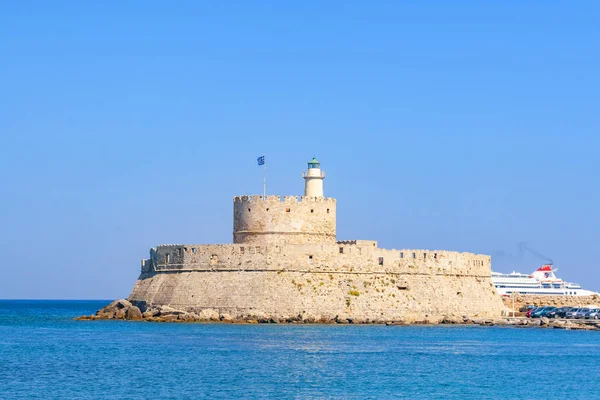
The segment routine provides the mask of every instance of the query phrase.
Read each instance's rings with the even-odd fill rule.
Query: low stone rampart
[[[275,245],[271,246],[239,244],[205,245],[162,245],[151,250],[150,259],[144,261],[142,272],[173,270],[205,271],[210,270],[295,270],[321,272],[335,271],[342,272],[371,272],[421,274],[466,275],[490,277],[490,256],[439,250],[385,249],[377,248],[375,241],[360,241],[359,245],[340,242],[334,245],[318,244],[294,245]]]
[[[523,310],[527,305],[540,306],[552,306],[561,307],[566,306],[581,307],[594,305],[600,307],[600,295],[584,296],[560,296],[538,295],[539,296],[531,295],[516,295],[514,298],[514,307],[516,311]],[[503,296],[502,298],[505,306],[512,311],[513,303],[513,298],[509,296]]]

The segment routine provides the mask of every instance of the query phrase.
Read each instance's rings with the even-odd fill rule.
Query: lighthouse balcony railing
[[[318,174],[311,174],[303,172],[302,175],[303,178],[308,177],[317,177],[324,178],[325,176],[325,172],[322,171]]]

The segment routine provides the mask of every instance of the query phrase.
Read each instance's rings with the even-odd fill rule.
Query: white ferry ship
[[[598,293],[591,291],[582,289],[580,285],[576,283],[566,282],[556,277],[554,273],[557,269],[553,269],[553,264],[545,264],[531,274],[525,274],[514,272],[508,274],[492,272],[492,281],[495,286],[498,293],[504,296],[510,296],[513,292],[521,294],[534,295],[583,296],[593,295]]]

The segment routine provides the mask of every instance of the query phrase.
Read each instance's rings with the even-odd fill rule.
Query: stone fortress
[[[336,200],[323,196],[323,181],[325,176],[315,158],[308,163],[308,171],[304,173],[305,191],[301,198],[290,196],[238,196],[234,198],[233,244],[210,244],[161,245],[150,250],[150,258],[142,260],[141,273],[128,300],[143,311],[163,307],[199,314],[206,312],[226,320],[301,320],[311,322],[340,322],[433,321],[446,317],[459,318],[463,316],[488,318],[499,317],[504,307],[491,282],[491,258],[486,255],[437,250],[407,249],[380,249],[376,241],[366,240],[336,241]]]

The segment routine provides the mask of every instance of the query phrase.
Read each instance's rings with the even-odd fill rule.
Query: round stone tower
[[[264,197],[260,195],[248,196],[238,196],[234,198],[234,219],[233,242],[260,245],[325,243],[336,244],[336,199],[323,197],[323,181],[324,175],[320,170],[320,163],[314,159],[309,163],[308,173],[304,177],[306,182],[305,189],[305,196],[299,198],[295,196],[270,196]]]
[[[305,192],[304,196],[309,197],[323,197],[323,180],[326,174],[320,170],[320,163],[314,158],[308,162],[308,169],[307,173],[303,173],[303,177],[305,180]]]

